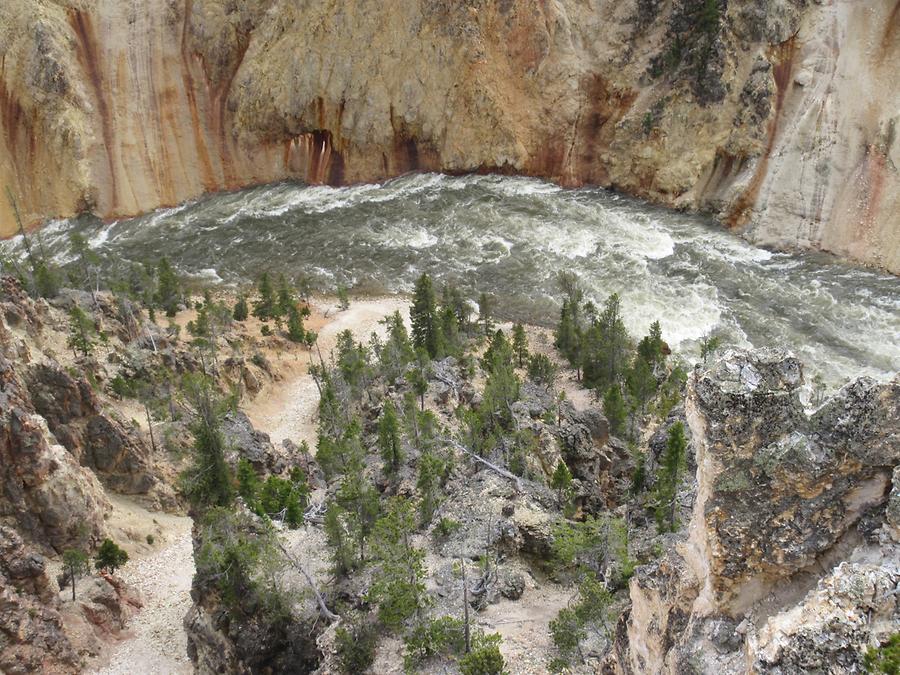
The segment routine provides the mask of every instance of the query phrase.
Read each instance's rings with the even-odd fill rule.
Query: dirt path
[[[274,444],[280,444],[282,440],[289,439],[297,443],[305,440],[314,451],[317,438],[316,416],[319,396],[314,380],[307,372],[308,356],[306,361],[286,370],[285,379],[268,385],[244,409],[256,428],[269,434]],[[378,323],[397,310],[408,320],[406,310],[408,300],[398,297],[354,300],[349,309],[340,312],[334,304],[314,300],[313,309],[316,314],[324,315],[324,323],[318,330],[318,347],[327,361],[340,333],[348,329],[352,331],[356,339],[367,342],[373,331],[384,336],[384,327]],[[279,372],[281,364],[277,361],[273,364]]]
[[[187,639],[181,622],[192,603],[189,593],[194,570],[190,517],[149,512],[125,499],[111,495],[114,509],[110,524],[111,529],[136,535],[146,530],[154,535],[157,549],[143,554],[148,545],[133,543],[126,546],[132,559],[116,574],[140,592],[144,605],[132,620],[129,637],[115,644],[102,663],[86,671],[100,675],[134,675],[138,673],[160,673],[173,674],[194,672],[186,654]]]

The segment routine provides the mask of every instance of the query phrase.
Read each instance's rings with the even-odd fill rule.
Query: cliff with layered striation
[[[779,0],[710,3],[652,0],[608,1],[469,0],[465,2],[289,0],[168,0],[158,3],[117,0],[12,0],[0,6],[0,181],[11,187],[29,224],[90,209],[107,218],[129,215],[212,191],[286,178],[337,184],[381,179],[414,170],[497,171],[543,176],[570,185],[597,183],[676,207],[707,210],[755,241],[776,247],[821,249],[900,272],[900,143],[895,142],[900,93],[893,78],[900,64],[900,3],[890,0],[868,2]],[[0,234],[15,230],[10,205],[0,203]]]

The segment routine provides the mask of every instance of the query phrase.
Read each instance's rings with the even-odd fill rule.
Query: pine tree
[[[168,260],[164,257],[160,259],[157,268],[157,288],[155,296],[156,304],[165,311],[166,317],[174,317],[177,312],[179,303],[181,299],[181,292],[178,278]]]
[[[97,301],[95,290],[95,285],[91,283],[91,277],[92,273],[100,263],[100,259],[96,252],[90,247],[84,236],[74,230],[69,232],[69,242],[72,252],[75,256],[76,262],[80,275],[79,286],[90,290],[94,305],[96,306]]]
[[[431,452],[426,451],[421,454],[418,463],[418,474],[416,486],[420,499],[420,513],[422,522],[426,524],[430,522],[438,505],[440,488],[447,473],[447,462]]]
[[[678,421],[669,428],[666,447],[662,457],[657,474],[656,497],[656,520],[660,531],[673,531],[677,529],[676,514],[676,503],[677,491],[681,476],[686,463],[687,440],[685,436],[683,423]]]
[[[294,291],[283,273],[279,275],[277,296],[275,304],[276,316],[290,316],[292,311],[297,311],[297,304],[294,295]]]
[[[550,488],[557,490],[560,502],[562,502],[564,493],[570,488],[572,480],[572,475],[566,463],[561,458],[551,478]]]
[[[642,354],[638,354],[634,359],[633,364],[627,375],[626,380],[629,392],[634,399],[640,409],[642,416],[645,412],[647,403],[654,395],[658,387],[658,383],[653,371],[652,365]]]
[[[68,345],[73,351],[77,358],[78,354],[84,357],[89,357],[93,350],[93,336],[95,332],[94,324],[90,317],[75,303],[69,313],[69,328]]]
[[[398,472],[403,460],[403,454],[400,437],[398,420],[395,405],[388,399],[384,405],[381,418],[378,427],[378,443],[385,466],[385,473],[394,477]]]
[[[260,278],[257,289],[258,299],[254,305],[252,314],[263,322],[275,317],[277,313],[275,293],[268,272],[264,272]]]
[[[358,560],[361,565],[365,560],[365,544],[372,530],[379,512],[379,503],[378,492],[371,484],[365,475],[362,457],[357,455],[350,462],[340,487],[336,495],[337,504],[346,512],[347,529],[356,544],[358,555]]]
[[[560,312],[560,318],[555,337],[555,346],[568,361],[571,366],[576,369],[576,379],[580,382],[582,364],[583,340],[580,327],[575,318],[577,307],[573,307],[569,300],[564,300]]]
[[[659,321],[654,321],[651,325],[649,333],[640,342],[638,346],[638,355],[652,366],[662,363],[665,359],[664,344]]]
[[[249,310],[245,295],[244,294],[240,294],[235,304],[232,316],[234,320],[241,322],[245,321],[248,317]]]
[[[337,578],[347,578],[355,565],[354,544],[345,524],[344,519],[347,513],[334,501],[326,511],[324,519],[324,530],[327,542],[331,550],[332,571]]]
[[[305,343],[307,335],[300,312],[296,306],[291,306],[288,312],[288,321],[287,325],[288,339],[295,343]]]
[[[227,506],[231,504],[233,496],[231,471],[225,459],[225,440],[220,428],[219,412],[211,394],[209,383],[203,380],[188,381],[187,393],[193,401],[197,418],[191,427],[194,440],[194,453],[192,465],[183,476],[185,492],[194,506],[202,509],[217,506]]]
[[[407,371],[406,378],[412,387],[415,394],[419,399],[420,403],[420,407],[424,412],[424,398],[428,388],[428,382],[431,371],[431,364],[426,351],[420,348],[416,353],[416,358],[414,363],[414,367]]]
[[[519,368],[522,368],[527,361],[529,356],[529,351],[527,338],[524,326],[520,323],[516,323],[513,328],[512,335],[512,349],[517,359]]]
[[[604,390],[621,379],[625,366],[624,362],[628,346],[628,335],[621,316],[621,304],[617,294],[612,294],[606,301],[603,312],[592,324],[585,337],[584,370],[585,379],[590,386]]]
[[[68,577],[71,584],[72,592],[72,601],[76,601],[76,579],[90,571],[90,560],[87,553],[79,549],[67,549],[63,554],[63,567]]]
[[[436,298],[431,279],[427,273],[423,273],[416,282],[410,314],[413,344],[418,349],[425,349],[431,358],[437,358],[441,345],[440,326],[437,315]]]
[[[616,436],[621,436],[625,430],[625,425],[627,414],[624,398],[622,396],[619,385],[614,384],[608,388],[603,398],[603,410],[609,424],[610,433]]]
[[[423,583],[426,575],[424,550],[413,546],[411,542],[411,536],[415,528],[414,510],[411,501],[401,497],[391,498],[384,515],[377,521],[374,551],[378,564],[368,598],[378,604],[378,618],[389,628],[400,628],[408,618],[419,613],[431,603]]]
[[[102,543],[95,557],[94,564],[96,569],[100,571],[105,571],[111,574],[115,574],[116,570],[127,562],[129,558],[128,554],[110,539],[106,538]]]
[[[407,365],[415,359],[416,353],[412,346],[409,336],[402,318],[398,311],[384,320],[387,328],[387,341],[382,345],[378,356],[382,375],[387,379],[390,384],[394,384],[403,374]]]
[[[493,303],[489,295],[483,292],[479,295],[479,323],[481,323],[483,327],[484,335],[489,336],[493,329]]]
[[[241,458],[238,464],[236,473],[237,485],[237,492],[243,499],[248,508],[253,511],[257,511],[258,499],[262,484],[255,470],[247,458]]]

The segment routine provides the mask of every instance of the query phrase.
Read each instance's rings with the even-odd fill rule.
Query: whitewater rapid
[[[580,274],[590,298],[599,306],[612,291],[620,294],[628,330],[638,338],[658,318],[666,340],[688,362],[696,360],[699,338],[714,331],[735,346],[781,345],[793,350],[832,386],[863,373],[883,380],[897,372],[900,361],[900,279],[847,265],[822,255],[775,253],[753,246],[705,218],[666,210],[595,188],[569,190],[535,179],[492,176],[450,177],[438,174],[419,174],[381,183],[340,188],[282,183],[208,197],[108,225],[88,218],[52,223],[42,231],[43,245],[61,260],[69,260],[68,231],[77,229],[112,267],[127,262],[153,262],[166,255],[184,275],[232,284],[247,283],[266,269],[296,277],[307,274],[322,291],[345,285],[367,292],[407,293],[422,270],[461,287],[474,299],[481,290],[494,294],[503,317],[553,325],[558,312],[557,271],[570,270]],[[3,246],[14,249],[21,244],[13,239]]]

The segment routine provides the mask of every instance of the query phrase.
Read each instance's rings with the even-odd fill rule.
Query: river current
[[[628,331],[638,338],[659,318],[665,339],[685,360],[696,361],[699,338],[714,331],[732,346],[786,346],[807,363],[807,374],[820,374],[832,387],[863,373],[883,380],[900,369],[900,279],[839,262],[825,255],[776,253],[749,244],[704,217],[671,211],[595,188],[569,190],[535,179],[492,176],[451,177],[435,173],[402,177],[385,183],[338,188],[284,183],[214,195],[132,219],[106,224],[87,218],[52,223],[42,231],[43,245],[62,262],[70,258],[67,231],[77,228],[108,261],[153,261],[166,255],[183,274],[233,284],[255,279],[263,270],[309,276],[322,291],[344,285],[365,293],[406,293],[422,271],[458,284],[474,299],[481,290],[495,295],[501,317],[552,325],[558,316],[557,271],[570,270],[580,274],[589,297],[599,305],[612,291],[620,294]]]

